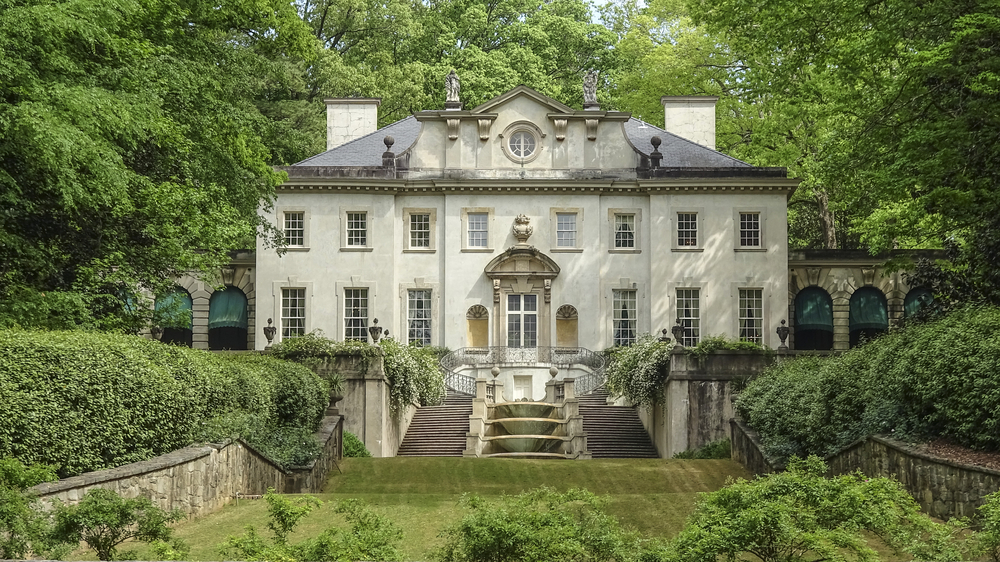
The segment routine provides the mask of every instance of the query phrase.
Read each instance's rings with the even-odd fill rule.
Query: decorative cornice
[[[417,194],[466,192],[506,194],[543,193],[626,193],[649,194],[702,193],[732,194],[737,193],[785,194],[793,192],[800,180],[777,178],[687,178],[623,181],[604,179],[474,179],[464,180],[448,179],[442,180],[434,179],[412,180],[369,178],[290,178],[276,190],[280,192],[310,191],[400,193]]]

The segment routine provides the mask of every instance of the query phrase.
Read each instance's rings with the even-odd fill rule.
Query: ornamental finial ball
[[[500,375],[500,370],[498,366],[494,366],[491,370],[491,373],[494,378],[498,377],[499,373]]]

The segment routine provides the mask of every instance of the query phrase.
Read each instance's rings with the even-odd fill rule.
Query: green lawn
[[[562,490],[579,487],[611,497],[609,511],[625,524],[651,536],[671,537],[677,533],[694,506],[698,493],[720,489],[729,477],[748,477],[747,473],[737,464],[727,460],[608,460],[568,461],[501,459],[422,458],[393,458],[389,459],[345,459],[341,464],[342,474],[335,470],[329,479],[323,493],[315,496],[324,501],[358,497],[375,506],[404,529],[404,550],[409,560],[425,560],[438,543],[438,532],[463,514],[456,502],[464,492],[485,495],[515,494],[544,484]],[[176,534],[192,546],[190,560],[222,560],[217,546],[228,536],[241,533],[245,525],[255,525],[266,536],[266,504],[261,500],[243,500],[211,515],[178,524]],[[315,535],[329,526],[342,524],[342,520],[327,503],[303,520],[292,540]],[[148,549],[137,544],[137,559],[148,560]],[[89,551],[76,553],[83,559],[93,555]]]

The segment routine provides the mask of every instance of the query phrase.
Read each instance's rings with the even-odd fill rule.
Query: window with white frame
[[[680,323],[684,330],[680,344],[688,347],[697,345],[700,340],[700,289],[677,289],[677,312]]]
[[[347,212],[347,246],[367,246],[367,212]]]
[[[431,346],[431,289],[413,289],[408,291],[408,299],[407,322],[408,332],[407,339],[408,343],[416,342],[423,346]]]
[[[557,213],[557,247],[562,248],[575,248],[577,245],[577,213]]]
[[[624,290],[614,289],[612,303],[613,309],[612,313],[613,325],[613,346],[625,346],[635,342],[636,338],[637,319],[636,290]]]
[[[697,213],[677,213],[677,246],[683,248],[689,247],[692,248],[698,246],[698,234],[697,230],[698,222],[698,217]]]
[[[488,248],[488,213],[480,213],[468,213],[467,217],[468,225],[468,242],[467,246],[470,248]]]
[[[423,248],[430,248],[431,244],[431,226],[430,214],[425,213],[409,214],[410,222],[409,226],[410,232],[410,248],[414,249]]]
[[[742,247],[761,247],[761,232],[760,213],[756,212],[739,212],[739,234],[740,238],[739,245]]]
[[[738,313],[739,319],[739,336],[740,340],[762,344],[763,321],[763,314],[762,289],[739,289],[739,309]]]
[[[305,232],[304,225],[304,212],[299,211],[295,212],[284,212],[284,229],[286,246],[304,246],[304,236]]]
[[[507,326],[508,330],[507,345],[511,347],[527,347],[532,348],[537,346],[537,295],[531,294],[508,294],[507,299]]]
[[[619,249],[630,249],[635,248],[635,214],[614,214],[615,226],[615,233],[614,248]]]
[[[345,328],[344,337],[345,341],[353,340],[362,341],[367,341],[368,337],[367,323],[368,317],[368,289],[362,289],[344,289],[344,324]]]
[[[281,318],[281,330],[282,338],[293,338],[305,335],[306,304],[305,303],[305,289],[299,288],[282,288],[282,295]]]

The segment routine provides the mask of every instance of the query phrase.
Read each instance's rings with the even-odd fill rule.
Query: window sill
[[[460,252],[467,253],[493,253],[495,249],[489,248],[463,248]]]
[[[285,249],[288,252],[306,252],[310,250],[310,247],[306,246],[286,246]]]
[[[403,253],[426,254],[432,254],[436,252],[436,249],[430,248],[409,248],[403,250]]]
[[[765,248],[753,248],[749,247],[747,248],[734,248],[735,253],[736,252],[765,252],[768,250]]]
[[[641,254],[641,249],[612,248],[608,250],[608,254]]]
[[[563,247],[559,248],[551,248],[550,251],[552,253],[581,253],[585,250],[582,248],[576,248]]]
[[[348,246],[346,247],[341,247],[339,251],[346,252],[369,252],[374,251],[372,247]]]
[[[672,248],[671,251],[674,252],[704,252],[704,248],[681,248],[677,247],[679,248]]]

